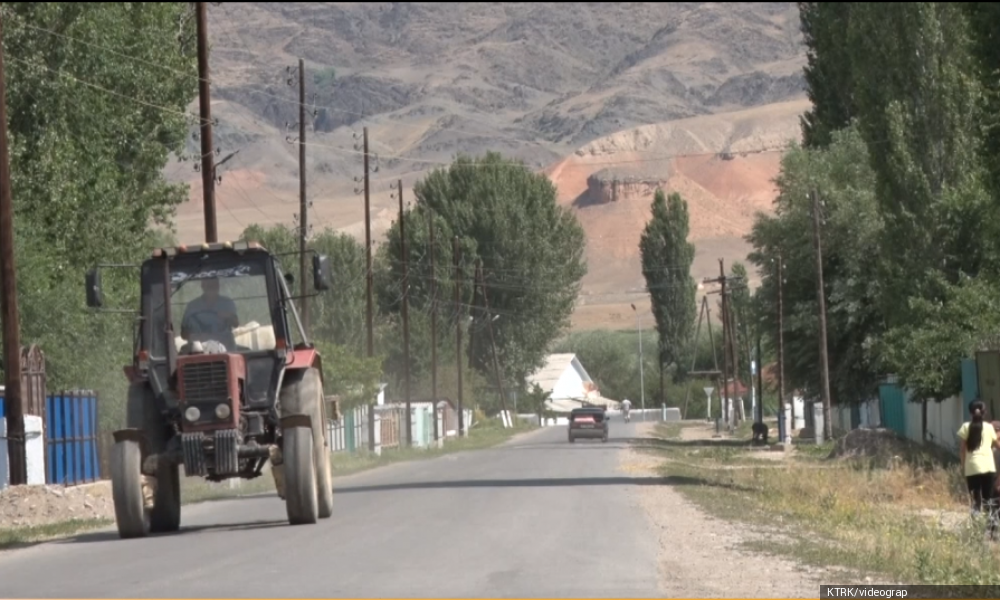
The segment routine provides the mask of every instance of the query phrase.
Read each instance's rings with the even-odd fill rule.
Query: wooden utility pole
[[[456,332],[456,356],[457,378],[457,395],[459,436],[464,436],[465,432],[464,419],[462,377],[463,366],[462,355],[462,327],[461,290],[462,281],[460,265],[460,250],[458,237],[454,236],[452,241],[454,276],[454,296]]]
[[[300,234],[299,238],[300,262],[300,315],[304,329],[308,332],[309,315],[308,302],[306,244],[308,233],[308,211],[306,191],[306,131],[305,108],[305,80],[304,61],[300,58],[298,62],[299,112],[299,183],[300,207],[299,212]]]
[[[725,270],[724,269],[724,259],[719,259],[720,270],[721,294],[721,313],[723,333],[723,379],[721,399],[723,400],[723,405],[721,417],[722,421],[728,423],[731,400],[729,396],[729,381],[730,367],[729,312]],[[735,384],[732,389],[735,393]]]
[[[763,383],[763,369],[761,345],[761,334],[758,327],[756,343],[757,365],[757,385],[758,391],[757,396],[758,400],[757,413],[754,420],[759,423],[763,422],[764,409],[763,406],[763,394],[764,390]]]
[[[779,407],[778,405],[779,416],[783,415],[785,399],[784,345],[783,340],[783,300],[784,268],[782,255],[779,251],[777,259],[777,306],[778,310],[777,323],[778,368],[779,400]],[[791,416],[792,423],[786,423],[786,430],[790,432],[794,427],[795,409],[793,400],[791,408]]]
[[[437,415],[438,390],[437,385],[437,290],[435,256],[436,252],[434,230],[434,214],[428,210],[428,220],[431,273],[430,277],[431,297],[431,370],[432,400],[434,404],[433,432],[435,441],[440,440]]]
[[[824,421],[824,438],[828,440],[832,438],[831,407],[828,354],[824,282],[823,278],[822,249],[820,227],[820,208],[819,197],[815,190],[811,193],[812,202],[815,257],[817,273],[817,296],[819,315],[820,337],[821,387]]]
[[[217,243],[217,223],[215,201],[215,174],[212,123],[210,100],[210,76],[208,55],[207,2],[196,2],[197,46],[199,78],[199,95],[201,128],[200,137],[202,158],[201,167],[203,186],[203,205],[205,225],[205,238],[208,243]]]
[[[374,356],[373,329],[373,284],[372,261],[371,221],[370,212],[370,178],[368,129],[364,126],[363,133],[363,156],[364,178],[364,202],[366,253],[366,316],[367,338],[367,355],[370,359]]]
[[[409,324],[408,314],[409,294],[408,267],[408,258],[406,242],[403,193],[402,180],[397,180],[397,190],[399,202],[399,229],[401,248],[401,257],[403,274],[402,281],[402,310],[401,314],[403,329],[404,355],[404,395],[407,418],[405,424],[406,442],[408,447],[412,446],[412,419],[411,398]]]
[[[729,334],[731,358],[731,369],[733,377],[733,396],[731,399],[732,414],[730,420],[730,427],[735,428],[741,416],[741,412],[743,404],[743,400],[738,394],[738,389],[737,384],[740,378],[739,367],[739,352],[738,325],[736,317],[736,311],[727,301],[727,310],[729,321]],[[733,290],[729,290],[730,295]]]
[[[489,306],[481,260],[477,258],[476,267],[476,272],[485,309],[489,332],[494,370],[501,404],[501,408],[506,414],[507,410],[506,400],[503,387],[496,347],[494,333],[492,325],[493,319]],[[511,423],[513,426],[513,419],[517,415],[511,415]]]
[[[3,358],[9,469],[10,485],[27,485],[27,466],[25,445],[24,415],[18,303],[17,298],[12,195],[7,123],[6,88],[3,49],[2,15],[0,15],[0,306],[0,316],[2,320]]]

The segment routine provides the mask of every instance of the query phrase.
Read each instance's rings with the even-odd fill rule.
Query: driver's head
[[[218,298],[220,285],[218,279],[214,278],[202,280],[201,285],[202,290],[207,299],[215,301],[214,300]]]

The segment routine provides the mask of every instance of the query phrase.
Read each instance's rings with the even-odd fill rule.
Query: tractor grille
[[[181,374],[184,392],[184,403],[189,404],[224,400],[229,397],[227,365],[227,361],[216,361],[186,364],[183,368]]]

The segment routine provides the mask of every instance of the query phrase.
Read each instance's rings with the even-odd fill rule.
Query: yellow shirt
[[[992,451],[994,441],[998,439],[996,431],[990,422],[983,422],[982,439],[979,448],[966,454],[965,469],[965,476],[997,472]],[[969,434],[970,423],[965,422],[957,433],[963,446]]]

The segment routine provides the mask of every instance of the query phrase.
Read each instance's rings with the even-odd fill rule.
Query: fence
[[[98,395],[91,391],[63,391],[49,394],[45,397],[43,407],[44,439],[44,462],[45,482],[49,484],[74,485],[93,482],[100,479],[102,473],[98,447]],[[7,409],[4,397],[0,396],[0,418],[6,418]]]

